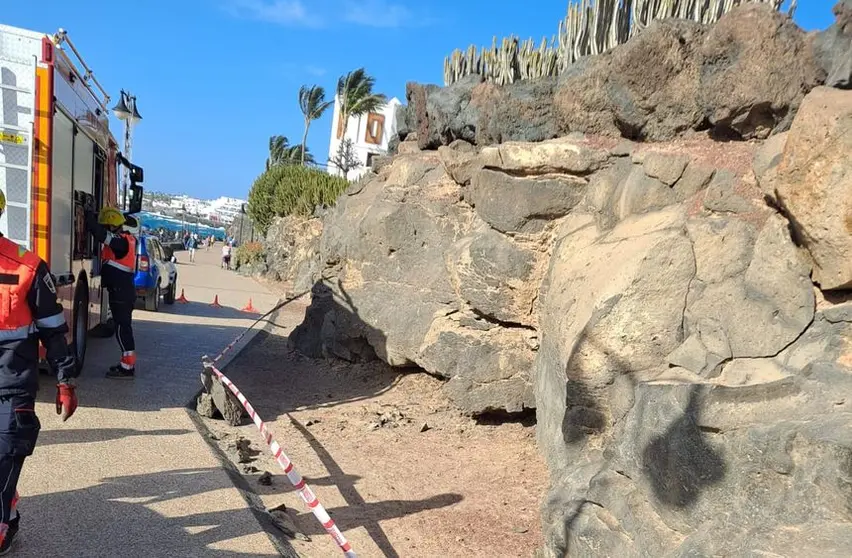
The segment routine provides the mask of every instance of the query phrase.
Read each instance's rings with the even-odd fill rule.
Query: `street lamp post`
[[[243,244],[243,227],[244,221],[246,214],[246,207],[244,203],[241,206],[240,226],[239,241],[239,245],[242,246]]]
[[[137,109],[136,102],[136,97],[121,89],[120,99],[112,110],[116,117],[124,122],[125,126],[124,147],[124,157],[127,161],[131,161],[132,139],[132,128],[141,121],[142,118]],[[130,180],[130,169],[125,165],[123,171],[123,180],[122,209],[127,209],[127,192]]]

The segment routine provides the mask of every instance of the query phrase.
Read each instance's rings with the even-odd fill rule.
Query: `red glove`
[[[75,391],[75,386],[65,383],[57,384],[56,409],[56,413],[61,415],[61,418],[63,422],[67,421],[74,413],[76,411],[78,403]]]

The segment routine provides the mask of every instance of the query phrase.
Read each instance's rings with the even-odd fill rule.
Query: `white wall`
[[[393,98],[377,113],[385,116],[384,128],[380,144],[373,144],[365,142],[368,118],[366,114],[358,117],[350,117],[345,138],[351,140],[358,158],[361,162],[362,166],[350,172],[348,178],[353,180],[358,178],[367,171],[367,158],[370,153],[377,154],[387,153],[390,140],[397,132],[396,109],[402,104],[397,98]],[[339,98],[335,97],[328,157],[332,159],[336,154],[340,143],[344,138],[337,139],[338,124],[340,117],[340,107]],[[342,175],[341,171],[329,162],[328,169],[329,174]]]

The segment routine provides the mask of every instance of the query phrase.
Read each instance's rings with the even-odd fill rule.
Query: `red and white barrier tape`
[[[357,558],[356,554],[352,549],[350,544],[319,501],[316,495],[296,469],[278,442],[274,440],[265,423],[256,412],[251,404],[230,379],[215,367],[216,363],[244,337],[247,332],[263,319],[290,301],[294,298],[278,305],[259,319],[231,343],[212,361],[206,356],[202,359],[204,367],[211,370],[236,397],[243,406],[255,424],[276,461],[283,470],[289,481],[298,492],[305,504],[343,552],[347,558]]]
[[[241,333],[229,344],[222,350],[218,356],[214,358],[212,362],[215,363],[219,362],[228,352],[232,350],[235,345],[250,331],[259,323],[273,313],[282,307],[304,296],[309,291],[305,291],[298,295],[293,296],[278,304],[272,309],[261,316],[251,325]]]
[[[274,440],[265,423],[256,412],[251,404],[229,378],[220,371],[210,362],[206,361],[205,366],[211,370],[230,390],[237,398],[246,410],[261,434],[269,449],[293,486],[312,513],[344,553],[347,558],[357,558],[356,553],[352,550],[351,546],[322,505],[313,491],[295,468],[292,462],[287,456],[278,442]]]

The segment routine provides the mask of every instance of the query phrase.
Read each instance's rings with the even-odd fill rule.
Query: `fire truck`
[[[85,229],[85,211],[98,211],[103,206],[118,207],[118,178],[120,165],[129,169],[131,193],[127,213],[135,213],[141,210],[141,170],[124,159],[109,128],[109,97],[64,30],[52,35],[0,25],[0,187],[7,199],[7,208],[0,221],[0,233],[38,255],[50,266],[70,329],[68,340],[81,369],[85,358],[88,333],[99,326],[107,326],[110,319],[107,293],[101,286],[99,248]]]

